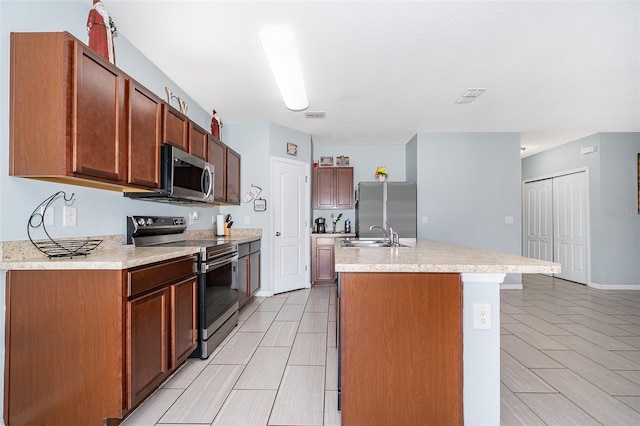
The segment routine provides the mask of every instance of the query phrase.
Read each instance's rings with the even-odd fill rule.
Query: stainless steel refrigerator
[[[375,225],[382,226],[387,230],[389,225],[398,233],[400,238],[416,238],[417,230],[417,209],[416,205],[417,191],[415,182],[359,182],[356,203],[355,231],[360,238],[382,237],[382,232],[378,229],[369,230],[370,226]]]

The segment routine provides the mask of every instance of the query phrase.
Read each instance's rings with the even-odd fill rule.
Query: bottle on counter
[[[345,233],[351,233],[351,224],[350,219],[346,219],[345,221],[344,228]]]

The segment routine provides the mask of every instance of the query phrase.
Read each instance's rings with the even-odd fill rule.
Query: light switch
[[[512,224],[514,223],[514,219],[513,216],[506,216],[505,219],[505,224]]]
[[[423,224],[427,224],[428,222],[428,216],[422,216],[422,222]]]

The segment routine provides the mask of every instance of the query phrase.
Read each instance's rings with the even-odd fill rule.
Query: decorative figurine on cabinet
[[[105,7],[100,0],[93,0],[93,6],[89,12],[87,20],[87,29],[89,36],[89,47],[105,59],[115,65],[115,55],[113,41],[113,34],[117,30]]]
[[[212,110],[211,130],[211,134],[220,141],[220,128],[222,125],[218,116],[216,110]]]

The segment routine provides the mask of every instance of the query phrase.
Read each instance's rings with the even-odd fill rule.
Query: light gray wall
[[[62,227],[61,205],[59,200],[55,205],[55,225],[47,228],[53,237],[67,237],[126,234],[125,216],[132,214],[177,215],[186,216],[193,211],[198,211],[201,219],[189,226],[189,229],[206,229],[212,226],[209,217],[217,213],[218,207],[193,207],[175,206],[127,199],[117,192],[70,186],[8,176],[9,128],[8,123],[10,31],[68,31],[85,43],[88,39],[85,25],[90,5],[89,1],[28,1],[2,1],[0,35],[1,53],[0,68],[0,156],[3,160],[0,164],[0,241],[27,240],[26,224],[30,215],[40,202],[58,190],[65,190],[68,194],[75,193],[78,218],[78,227]],[[116,60],[118,67],[141,83],[161,98],[165,98],[164,86],[170,87],[175,94],[185,99],[189,103],[188,116],[206,129],[209,128],[211,116],[199,106],[168,77],[129,43],[124,34],[119,34],[115,39]]]
[[[333,156],[335,165],[336,157],[342,155],[349,157],[349,165],[354,167],[354,192],[357,186],[360,181],[374,181],[375,169],[379,166],[385,166],[389,173],[388,181],[406,181],[405,145],[400,144],[380,145],[358,144],[344,145],[313,145],[313,161],[319,161],[321,156]],[[324,217],[327,221],[327,226],[331,226],[330,216],[333,212],[336,216],[340,213],[344,214],[337,226],[338,230],[344,230],[344,223],[347,218],[351,219],[352,229],[355,218],[355,210],[319,210],[313,209],[312,214],[313,218]]]
[[[587,168],[589,179],[589,203],[590,281],[595,284],[604,285],[637,285],[640,274],[640,266],[637,261],[640,257],[640,223],[637,210],[637,155],[640,151],[640,133],[599,133],[560,146],[550,150],[524,158],[522,162],[522,180],[529,180],[554,175],[581,168]],[[580,149],[594,146],[597,151],[589,154],[581,154]]]
[[[252,184],[263,189],[259,196],[267,201],[267,210],[263,212],[254,212],[253,207],[253,202],[247,203],[241,202],[241,206],[221,206],[220,211],[224,213],[230,213],[234,221],[233,228],[262,228],[261,290],[268,292],[273,291],[273,284],[270,279],[271,255],[269,249],[272,237],[271,226],[272,199],[270,177],[270,156],[281,157],[307,163],[311,163],[311,136],[307,133],[281,126],[276,124],[263,122],[264,123],[224,123],[222,130],[222,138],[237,151],[242,154],[241,175],[241,197],[249,190]],[[298,148],[298,156],[286,155],[286,142],[297,144]],[[244,223],[248,217],[249,223]]]
[[[416,134],[407,142],[406,147],[406,181],[417,181],[418,168],[417,155],[417,145],[418,135]]]
[[[519,255],[521,250],[520,134],[515,133],[419,133],[415,145],[412,140],[407,146],[407,157],[415,155],[418,192],[418,238],[436,240]],[[504,283],[521,283],[521,274],[508,274]],[[506,215],[513,217],[513,224],[505,224]],[[427,216],[427,224],[423,223],[423,216]]]

